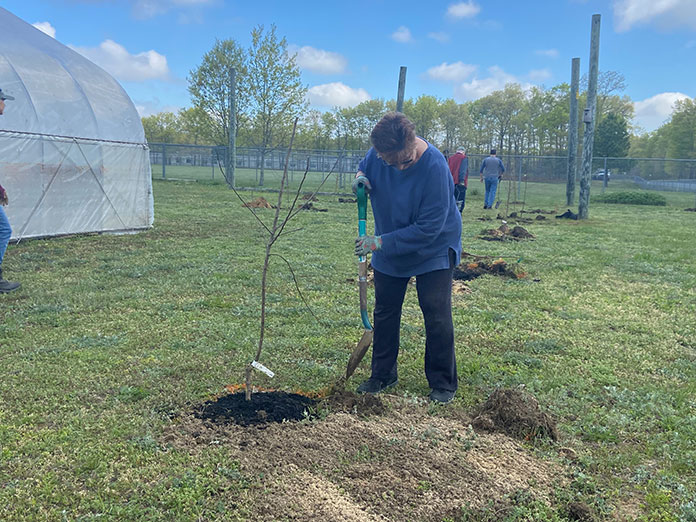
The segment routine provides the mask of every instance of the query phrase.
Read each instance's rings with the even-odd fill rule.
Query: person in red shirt
[[[468,158],[463,147],[458,147],[456,153],[448,158],[448,163],[451,175],[452,175],[455,189],[455,198],[459,206],[460,213],[462,213],[465,203],[465,199],[468,182],[468,176],[469,172],[468,167]]]

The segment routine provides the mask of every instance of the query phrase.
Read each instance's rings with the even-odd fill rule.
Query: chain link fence
[[[592,163],[591,176],[593,185],[604,188],[608,186],[631,190],[648,190],[696,193],[696,159],[618,158],[595,157]],[[307,171],[303,187],[313,191],[321,185],[321,192],[344,193],[350,190],[350,181],[367,151],[326,150],[305,150],[297,149],[292,151],[288,163],[288,187],[296,188]],[[194,181],[207,181],[225,183],[224,169],[228,147],[153,143],[149,145],[153,178]],[[263,155],[261,149],[239,147],[236,151],[234,186],[240,188],[257,187],[278,188],[287,156],[287,150],[272,150]],[[513,179],[519,200],[523,183],[549,183],[566,184],[567,178],[568,160],[566,156],[539,156],[504,154],[499,156],[505,165],[507,179]],[[468,154],[470,178],[477,178],[481,162],[487,154]],[[576,179],[578,185],[581,172],[581,160],[578,156]]]

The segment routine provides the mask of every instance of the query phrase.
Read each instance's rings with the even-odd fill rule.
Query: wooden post
[[[401,65],[400,70],[397,99],[396,108],[396,112],[403,112],[403,107],[405,87],[406,75],[406,67]]]
[[[566,194],[568,206],[572,205],[574,201],[576,175],[577,167],[578,127],[578,110],[579,80],[580,58],[572,58],[570,104],[570,111],[568,141],[568,160],[567,181]]]
[[[598,68],[599,45],[601,14],[596,14],[592,16],[590,57],[588,81],[587,107],[584,111],[585,132],[583,142],[582,171],[580,181],[580,189],[578,219],[587,219],[589,212],[590,189],[594,133],[595,127]]]

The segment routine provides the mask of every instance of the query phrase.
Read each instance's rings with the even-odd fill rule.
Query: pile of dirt
[[[270,204],[264,197],[259,197],[254,200],[246,203],[242,206],[250,208],[277,208]]]
[[[304,204],[300,207],[303,210],[309,210],[319,212],[328,212],[328,209],[323,209],[315,207],[314,207],[313,203],[309,202]]]
[[[569,209],[566,209],[568,210],[564,213],[560,215],[554,216],[558,219],[565,219],[578,220],[578,215],[574,213]]]
[[[357,203],[357,200],[353,198],[343,198],[339,197],[338,200],[339,203],[353,203],[353,204]]]
[[[527,440],[539,437],[549,437],[554,441],[558,440],[558,432],[555,420],[549,415],[541,411],[537,400],[530,394],[519,388],[511,389],[499,388],[492,393],[483,405],[479,407],[471,425],[476,428],[488,431],[500,431],[511,436]]]
[[[379,396],[372,394],[358,394],[344,390],[335,390],[332,394],[321,400],[318,408],[334,412],[350,413],[362,415],[381,415],[387,410]]]
[[[526,239],[533,239],[536,237],[527,231],[524,227],[519,226],[515,226],[511,229],[505,222],[498,229],[485,229],[480,232],[477,238],[490,241],[502,241],[511,240],[516,241]]]
[[[439,521],[463,509],[478,510],[523,490],[536,500],[551,504],[555,488],[567,485],[568,479],[560,465],[536,457],[519,442],[499,433],[477,433],[470,427],[470,418],[453,409],[446,415],[435,415],[425,401],[381,394],[381,398],[388,406],[384,414],[367,416],[333,412],[310,421],[266,424],[262,429],[255,425],[219,424],[193,416],[178,417],[162,432],[161,445],[184,451],[193,456],[209,454],[211,445],[224,449],[225,460],[239,463],[238,475],[251,485],[235,503],[243,502],[245,521],[283,520],[400,521],[406,520]]]
[[[457,281],[470,281],[484,275],[488,274],[517,279],[525,278],[526,274],[520,270],[518,266],[511,267],[502,257],[492,261],[481,259],[466,263],[462,262],[460,265],[454,268],[453,279]]]
[[[529,210],[521,210],[520,213],[541,214],[555,214],[556,212],[557,211],[553,210],[533,209]]]
[[[696,212],[696,208],[688,208],[684,209],[685,211],[692,212]]]
[[[226,395],[217,399],[205,402],[194,415],[201,419],[207,419],[217,423],[235,423],[245,426],[287,421],[300,420],[307,417],[310,409],[316,404],[315,400],[302,395],[278,391],[254,393],[251,400],[247,402],[244,391]]]

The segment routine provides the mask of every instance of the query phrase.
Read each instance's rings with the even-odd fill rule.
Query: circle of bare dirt
[[[315,400],[302,395],[277,391],[261,392],[253,394],[251,400],[247,402],[244,391],[223,396],[217,399],[205,402],[200,410],[194,414],[197,418],[210,420],[220,423],[236,423],[244,426],[296,420],[300,420],[306,417],[310,408],[316,404]]]

